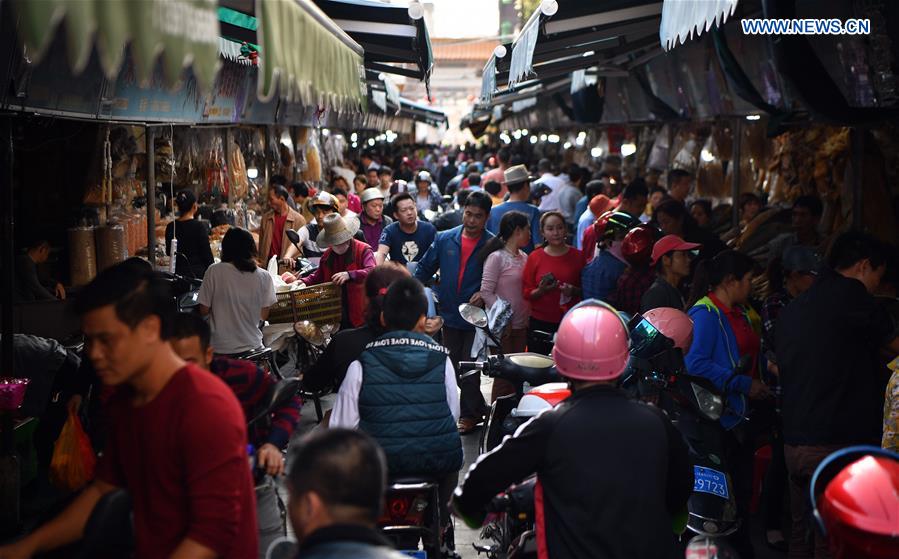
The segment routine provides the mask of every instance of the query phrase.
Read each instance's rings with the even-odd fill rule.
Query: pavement
[[[455,530],[456,550],[462,559],[475,559],[479,556],[472,546],[473,543],[480,542],[479,530],[468,529],[461,521],[455,520]],[[764,542],[764,537],[760,522],[756,521],[753,525],[753,540],[756,552],[756,559],[785,559],[786,554],[767,547]],[[460,474],[460,484],[465,476],[464,475],[478,456],[478,448],[479,431],[462,437],[464,456],[464,464]],[[314,408],[311,402],[307,402],[302,409],[301,420],[294,436],[300,436],[317,427]],[[493,380],[487,378],[482,378],[481,389],[488,403]],[[333,407],[334,395],[328,395],[322,399],[322,407],[326,411]]]

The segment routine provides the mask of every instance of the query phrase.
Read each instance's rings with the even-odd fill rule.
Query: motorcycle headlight
[[[724,404],[722,396],[706,389],[700,386],[695,383],[691,383],[691,386],[701,412],[710,419],[718,421],[723,413]]]

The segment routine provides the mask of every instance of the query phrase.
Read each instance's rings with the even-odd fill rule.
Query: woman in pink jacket
[[[512,309],[512,317],[510,325],[503,331],[501,339],[503,353],[525,352],[530,311],[528,302],[523,299],[522,278],[527,256],[521,249],[529,245],[531,237],[529,220],[526,214],[516,211],[510,211],[501,218],[499,229],[499,234],[486,244],[478,256],[484,262],[481,286],[479,294],[488,309],[500,298],[508,302]],[[514,393],[515,387],[507,381],[500,379],[494,379],[492,393],[492,401],[501,396]]]

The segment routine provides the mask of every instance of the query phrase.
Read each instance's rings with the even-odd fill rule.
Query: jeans
[[[460,402],[460,418],[475,419],[481,419],[485,413],[487,406],[480,389],[481,374],[474,374],[459,381],[461,393]],[[462,330],[444,326],[443,331],[443,344],[448,350],[458,378],[464,371],[460,370],[459,361],[471,361],[471,350],[475,335],[475,330]]]
[[[824,559],[831,557],[827,547],[827,542],[809,521],[811,516],[808,498],[809,484],[816,468],[829,454],[846,446],[843,445],[802,446],[785,445],[784,452],[787,470],[789,475],[792,528],[789,549],[789,558]],[[813,544],[809,536],[810,532],[814,533]]]
[[[282,515],[282,504],[278,501],[277,488],[271,476],[265,476],[264,480],[255,489],[258,527],[259,535],[259,559],[264,559],[269,546],[278,538],[285,535],[284,519]]]

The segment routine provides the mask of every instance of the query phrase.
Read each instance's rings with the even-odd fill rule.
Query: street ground
[[[455,536],[457,553],[464,559],[475,559],[479,557],[472,544],[480,541],[479,531],[470,529],[457,520],[455,524]],[[763,532],[760,526],[761,522],[754,522],[753,538],[756,549],[756,559],[783,559],[787,554],[771,549],[765,545]],[[462,437],[464,454],[464,465],[460,475],[460,483],[468,469],[478,456],[478,432]],[[317,427],[314,407],[310,401],[303,406],[301,420],[296,432],[298,437]],[[492,379],[483,378],[481,389],[488,402],[492,383]],[[323,410],[327,411],[332,407],[335,395],[329,395],[322,399]]]

